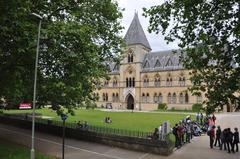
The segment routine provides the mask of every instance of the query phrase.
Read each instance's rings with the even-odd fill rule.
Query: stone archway
[[[127,98],[126,96],[127,108],[128,109],[129,109],[133,110],[134,108],[134,99],[132,95],[131,94],[128,94]]]

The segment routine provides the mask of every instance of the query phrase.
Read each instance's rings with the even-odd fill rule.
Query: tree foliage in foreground
[[[199,94],[200,91],[205,92],[207,98],[206,102],[208,111],[212,111],[219,107],[228,106],[240,101],[239,95],[240,87],[240,70],[239,66],[240,62],[240,23],[239,19],[240,15],[240,2],[236,0],[168,0],[163,3],[152,7],[148,9],[144,8],[144,15],[150,17],[150,21],[149,31],[163,34],[168,42],[179,40],[179,45],[185,53],[183,54],[182,59],[185,68],[192,70],[191,79],[193,86],[189,89],[195,94]]]
[[[30,14],[36,13],[44,17],[42,23],[40,43],[39,61],[37,91],[37,98],[38,104],[45,104],[49,103],[58,109],[60,105],[65,105],[71,110],[72,106],[78,102],[82,102],[86,99],[92,99],[91,93],[96,87],[98,80],[106,75],[106,69],[102,62],[109,58],[118,58],[122,45],[122,39],[118,35],[122,28],[118,20],[122,16],[116,1],[112,0],[54,0],[56,1],[48,0],[4,0],[0,2],[0,39],[1,43],[0,48],[0,98],[4,99],[9,103],[18,104],[24,100],[32,101],[34,73],[34,67],[37,41],[38,20]]]

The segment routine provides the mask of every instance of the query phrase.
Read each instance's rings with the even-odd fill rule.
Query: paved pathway
[[[225,151],[221,151],[217,148],[211,149],[209,147],[209,140],[207,135],[192,139],[192,143],[186,145],[182,148],[176,151],[171,155],[167,157],[141,152],[137,152],[99,144],[81,141],[70,139],[66,139],[65,159],[78,159],[82,158],[89,159],[240,159],[240,153],[229,154]],[[59,137],[41,133],[36,133],[36,150],[61,158],[61,138]],[[31,142],[31,131],[17,128],[0,124],[0,138],[1,138],[15,142],[19,144],[30,146]],[[223,127],[236,127],[240,128],[240,113],[233,113],[229,114],[217,114],[217,125],[221,125]]]

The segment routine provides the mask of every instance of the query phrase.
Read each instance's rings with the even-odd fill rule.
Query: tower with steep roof
[[[143,46],[150,50],[151,50],[150,44],[149,43],[144,32],[139,20],[138,15],[139,14],[135,13],[134,17],[126,34],[124,38],[125,41],[128,46],[135,45],[137,45],[138,44]]]
[[[141,84],[141,80],[140,73],[142,65],[142,62],[146,54],[147,54],[151,51],[151,47],[145,34],[141,24],[139,20],[138,15],[139,14],[135,13],[134,17],[128,29],[124,38],[125,41],[127,45],[123,60],[120,67],[120,72],[124,72],[120,74],[120,80],[123,81],[129,81],[127,82],[121,83],[121,87],[125,87],[120,94],[122,94],[123,95],[119,98],[123,98],[119,100],[126,101],[127,108],[131,110],[131,107],[137,107],[141,109],[140,106],[140,93],[139,89]]]

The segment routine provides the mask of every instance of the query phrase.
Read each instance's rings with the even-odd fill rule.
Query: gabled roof
[[[149,43],[144,32],[139,20],[137,13],[136,12],[129,28],[128,29],[128,30],[124,38],[127,44],[127,45],[140,44],[146,47],[151,50],[150,44]]]

